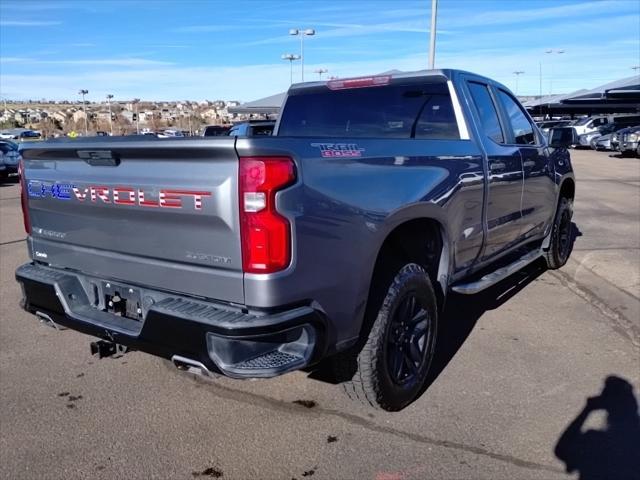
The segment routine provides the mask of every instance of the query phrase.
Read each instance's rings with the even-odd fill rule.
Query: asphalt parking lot
[[[344,397],[339,387],[298,372],[272,380],[236,381],[222,378],[205,382],[169,369],[161,360],[135,351],[118,359],[97,360],[89,355],[89,338],[69,330],[57,332],[19,309],[20,290],[12,275],[17,266],[27,261],[17,184],[0,184],[0,478],[201,478],[369,478],[379,480],[458,478],[566,478],[565,465],[585,478],[607,471],[609,479],[637,475],[640,470],[638,403],[640,396],[640,159],[616,158],[605,152],[576,151],[572,154],[577,178],[577,194],[574,219],[576,234],[573,256],[562,270],[551,272],[536,264],[483,294],[470,297],[455,296],[447,308],[432,384],[419,400],[400,413],[383,413],[354,404]],[[603,430],[598,434],[581,434],[588,428]],[[593,412],[582,412],[589,398]]]

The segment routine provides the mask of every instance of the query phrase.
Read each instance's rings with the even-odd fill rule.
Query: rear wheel
[[[385,297],[378,311],[371,330],[364,346],[357,356],[357,369],[351,380],[344,385],[346,393],[352,398],[377,408],[392,411],[400,410],[416,399],[423,389],[434,354],[437,330],[438,316],[435,293],[428,275],[422,267],[412,262],[403,266],[397,273],[386,291]]]
[[[546,254],[546,258],[547,264],[550,269],[557,269],[563,266],[567,261],[570,255],[572,247],[573,237],[572,212],[573,214],[572,201],[566,197],[562,197],[559,203],[551,234],[550,244]]]

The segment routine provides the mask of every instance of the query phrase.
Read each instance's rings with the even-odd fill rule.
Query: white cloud
[[[465,15],[465,11],[451,11],[446,21],[448,28],[456,28],[474,26],[483,26],[528,23],[539,21],[557,19],[570,21],[582,15],[618,13],[625,10],[636,1],[634,0],[605,0],[601,1],[591,1],[538,8],[511,10],[507,8],[496,10],[486,11],[482,13],[473,15]],[[564,28],[573,24],[563,24]]]
[[[50,26],[59,25],[63,22],[53,21],[42,21],[20,20],[0,20],[0,27],[33,27]]]
[[[64,60],[45,60],[22,57],[0,57],[0,63],[19,63],[41,65],[55,65],[78,66],[107,66],[136,67],[173,65],[172,62],[153,60],[141,58],[121,58],[99,59],[86,59]]]
[[[227,31],[240,28],[236,26],[215,24],[208,24],[206,25],[197,25],[178,27],[172,29],[169,31],[180,33],[197,33],[214,32],[218,32]]]
[[[165,65],[135,67],[124,69],[111,68],[113,64],[98,64],[95,69],[83,69],[71,76],[66,72],[58,74],[3,74],[0,78],[0,87],[6,97],[19,99],[34,98],[74,99],[78,87],[87,88],[90,92],[89,98],[102,99],[106,93],[113,93],[121,99],[138,97],[151,100],[164,100],[187,98],[196,100],[235,99],[250,101],[286,90],[289,85],[289,65],[284,62],[241,66],[191,67]],[[557,93],[592,87],[630,75],[628,54],[611,48],[606,44],[596,46],[568,45],[566,56],[553,65],[549,63],[543,64],[543,94],[551,88]],[[539,89],[538,48],[514,52],[478,51],[472,56],[463,53],[437,53],[436,67],[469,70],[495,79],[513,88],[515,82],[514,69],[524,70],[525,74],[519,78],[519,94],[537,94]],[[374,74],[394,69],[408,71],[424,69],[427,64],[427,50],[423,53],[407,55],[390,59],[369,61],[313,63],[305,64],[306,80],[314,80],[318,77],[312,71],[319,67],[328,68],[329,74],[344,77]],[[300,81],[299,65],[294,65],[294,81]]]

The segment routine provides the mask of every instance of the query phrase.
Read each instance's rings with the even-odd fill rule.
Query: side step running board
[[[475,294],[496,284],[516,272],[522,269],[539,258],[544,254],[541,249],[528,253],[512,263],[504,267],[498,269],[484,276],[478,280],[473,282],[454,285],[452,289],[455,293],[471,295]]]

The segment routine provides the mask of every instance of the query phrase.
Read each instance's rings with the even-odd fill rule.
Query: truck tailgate
[[[36,260],[106,278],[125,280],[129,283],[238,303],[244,302],[237,191],[238,161],[232,138],[163,140],[143,140],[122,138],[103,141],[50,142],[32,146],[24,152],[24,174],[32,232],[30,247],[32,257]]]

